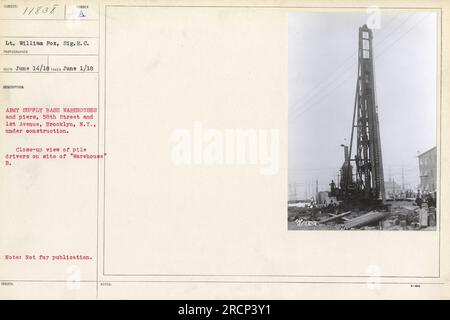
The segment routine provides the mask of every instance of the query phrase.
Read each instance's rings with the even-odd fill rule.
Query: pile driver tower
[[[350,146],[343,146],[345,159],[341,169],[341,178],[340,185],[333,191],[339,200],[347,202],[384,203],[385,197],[383,166],[378,111],[378,107],[376,97],[373,46],[373,32],[365,25],[359,28],[358,51],[358,68],[350,142]],[[352,158],[352,151],[354,143],[356,147]],[[355,171],[353,174],[353,167]]]

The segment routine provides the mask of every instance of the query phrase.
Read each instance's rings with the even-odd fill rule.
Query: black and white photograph
[[[436,230],[439,219],[439,181],[438,177],[439,159],[439,81],[437,69],[439,56],[437,12],[418,11],[382,10],[374,7],[363,11],[343,12],[313,12],[291,13],[289,17],[288,35],[289,51],[288,179],[288,230]]]

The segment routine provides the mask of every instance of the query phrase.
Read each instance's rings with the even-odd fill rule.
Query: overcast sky
[[[303,197],[309,186],[311,194],[317,178],[319,182],[319,190],[326,190],[331,179],[336,179],[338,171],[343,162],[343,151],[339,144],[349,144],[357,73],[357,58],[358,28],[366,23],[369,15],[365,11],[360,13],[294,13],[289,16],[289,184],[292,192],[294,184],[298,196]],[[401,184],[403,167],[406,187],[416,188],[419,178],[417,154],[436,146],[436,97],[437,73],[436,69],[437,47],[436,12],[405,13],[382,11],[380,16],[381,28],[374,30],[374,62],[377,100],[379,115],[385,182],[391,177]]]

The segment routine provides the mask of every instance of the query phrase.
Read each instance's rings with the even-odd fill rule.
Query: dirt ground
[[[367,225],[352,229],[350,230],[388,230],[392,231],[405,230],[436,230],[436,212],[435,208],[428,208],[428,227],[420,226],[419,221],[419,207],[414,202],[408,201],[390,201],[390,211],[387,217]],[[319,222],[343,212],[338,208],[310,208],[288,207],[288,230],[343,230],[346,222],[361,216],[368,212],[356,209],[342,218],[323,223]]]

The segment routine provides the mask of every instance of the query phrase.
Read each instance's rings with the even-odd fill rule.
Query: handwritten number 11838
[[[29,7],[25,7],[24,12],[23,10],[22,15],[33,15],[31,14],[38,15],[43,15],[47,14],[48,15],[52,15],[55,13],[56,9],[59,5],[57,4],[52,5],[54,6],[41,6]]]

